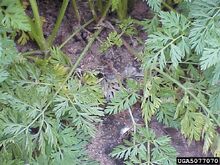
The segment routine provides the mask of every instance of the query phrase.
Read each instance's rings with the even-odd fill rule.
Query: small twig
[[[91,32],[85,28],[82,29],[89,34],[92,34],[92,32]],[[98,37],[97,36],[97,41],[100,41],[98,42],[103,43],[103,41]]]
[[[136,123],[134,118],[130,107],[128,109],[132,122],[133,126],[134,131],[133,129],[134,132],[134,136],[135,137],[136,131],[136,127],[137,123]],[[135,146],[136,142],[135,138],[134,139],[134,141],[133,142]]]
[[[23,56],[34,55],[34,54],[39,55],[43,55],[49,52],[49,50],[42,51],[40,50],[32,50],[34,51],[30,51],[26,52],[20,54]]]
[[[68,42],[78,33],[92,22],[95,20],[93,19],[90,20],[83,25],[78,28],[77,29],[77,30],[72,33],[59,47],[60,50],[67,42]]]

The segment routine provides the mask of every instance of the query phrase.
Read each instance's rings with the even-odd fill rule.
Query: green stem
[[[64,87],[66,83],[72,75],[74,72],[76,68],[77,68],[81,61],[85,56],[88,51],[99,34],[101,33],[102,29],[103,28],[101,28],[97,30],[91,38],[90,38],[88,43],[80,55],[70,71],[66,78],[60,86],[59,88],[54,94],[47,104],[48,105],[45,105],[42,111],[35,117],[33,121],[29,123],[26,127],[21,130],[16,134],[12,137],[10,138],[12,139],[16,137],[22,133],[23,132],[29,129],[42,115],[44,115],[45,112],[48,108],[53,102],[53,101],[55,98],[63,88]]]
[[[151,154],[150,149],[151,151],[150,146],[150,141],[148,139],[147,144],[147,158],[148,162],[147,160],[147,165],[150,165],[151,164],[150,160],[151,162],[150,157],[151,159]]]
[[[47,53],[50,51],[48,51],[35,50],[31,51],[25,52],[20,54],[23,56],[27,56],[36,54],[37,55],[42,55]]]
[[[128,1],[126,0],[121,0],[119,3],[119,8],[118,6],[117,12],[119,19],[122,20],[126,18],[127,14],[127,9]]]
[[[154,68],[156,71],[162,75],[167,78],[171,81],[177,85],[181,88],[193,98],[197,101],[197,102],[204,110],[216,123],[220,128],[220,123],[216,118],[206,106],[206,105],[203,104],[200,99],[197,98],[196,95],[195,95],[188,89],[178,81],[177,80],[173,78],[169,75],[161,70],[157,68]]]
[[[99,25],[102,23],[106,16],[111,6],[111,2],[113,1],[109,0],[108,0],[104,8],[104,10],[102,14],[102,16],[99,21],[98,24]]]
[[[33,33],[36,33],[35,37],[36,37],[37,42],[39,46],[42,50],[46,50],[48,47],[46,43],[46,41],[43,34],[42,24],[39,13],[38,6],[36,0],[29,0],[33,13],[34,17],[34,23],[32,25],[32,29]]]
[[[72,0],[72,4],[74,12],[79,23],[81,22],[81,19],[77,5],[76,0]]]
[[[175,12],[177,11],[164,1],[162,1],[162,3],[165,7],[171,11]]]
[[[50,47],[51,47],[53,43],[59,29],[61,25],[63,18],[65,14],[65,12],[69,3],[69,0],[63,0],[63,1],[58,17],[56,23],[52,32],[47,41],[49,46]]]
[[[124,0],[123,9],[123,15],[124,19],[123,17],[124,20],[127,16],[128,8],[128,0]]]
[[[103,5],[102,0],[97,0],[97,6],[101,13],[103,12]]]
[[[78,33],[92,22],[95,20],[93,19],[90,20],[82,26],[78,28],[77,29],[77,30],[72,33],[59,47],[60,50],[68,41],[69,41]]]
[[[92,13],[94,19],[97,21],[97,15],[95,10],[94,3],[92,0],[88,0],[89,6]]]

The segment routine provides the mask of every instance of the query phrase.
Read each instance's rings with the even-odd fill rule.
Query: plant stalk
[[[97,6],[101,13],[103,12],[103,5],[102,0],[97,0]]]
[[[109,0],[108,0],[104,8],[104,12],[103,10],[102,15],[98,23],[99,26],[101,23],[102,23],[106,16],[111,6],[111,2],[113,1]]]
[[[45,39],[44,36],[43,32],[41,19],[39,13],[38,6],[36,0],[29,0],[33,13],[34,17],[34,21],[32,25],[32,32],[33,30],[34,34],[36,29],[36,33],[35,37],[37,38],[37,40],[39,46],[42,50],[46,50],[48,47]]]
[[[77,0],[72,0],[72,4],[74,12],[76,16],[76,18],[80,24],[81,20],[81,19],[78,8],[76,1]]]
[[[162,3],[165,7],[171,11],[175,12],[177,11],[164,1],[162,1]]]
[[[126,18],[127,14],[127,10],[128,0],[122,0],[119,2],[119,6],[117,10],[117,14],[120,20],[122,20]]]
[[[65,12],[69,3],[69,0],[63,0],[63,1],[58,17],[53,30],[51,34],[47,40],[49,48],[50,47],[51,47],[56,37],[58,31],[61,25],[63,18],[65,14]]]
[[[95,10],[94,3],[92,0],[88,0],[89,6],[92,13],[93,17],[95,20],[96,22],[97,20],[97,15]]]
[[[69,41],[78,33],[92,22],[95,20],[93,19],[90,20],[84,24],[85,25],[78,27],[80,28],[76,28],[78,29],[72,33],[59,47],[60,50],[68,41]]]

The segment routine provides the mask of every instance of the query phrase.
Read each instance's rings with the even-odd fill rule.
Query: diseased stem
[[[34,34],[35,32],[35,37],[37,38],[36,40],[39,46],[42,50],[46,50],[48,47],[46,43],[46,41],[43,34],[42,24],[39,13],[38,6],[36,0],[29,0],[33,13],[34,17],[34,22],[32,22],[32,30]]]
[[[155,67],[154,70],[155,70],[162,75],[167,78],[171,81],[177,85],[181,88],[193,98],[197,101],[197,102],[204,110],[207,114],[207,115],[211,115],[210,116],[216,123],[220,128],[220,123],[216,118],[206,106],[207,105],[205,105],[188,89],[178,81],[177,80],[173,78],[169,75],[161,70]]]
[[[79,23],[81,22],[81,19],[78,8],[76,1],[77,0],[72,0],[72,4],[74,12]]]
[[[52,46],[54,40],[56,36],[62,22],[63,18],[65,14],[65,12],[67,8],[69,1],[70,0],[63,0],[63,1],[58,17],[56,23],[52,32],[47,41],[48,43],[49,48],[51,46]]]
[[[89,6],[92,13],[93,17],[95,20],[96,22],[97,20],[97,15],[95,10],[94,3],[92,0],[88,0]]]

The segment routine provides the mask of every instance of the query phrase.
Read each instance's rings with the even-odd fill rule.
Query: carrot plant
[[[33,18],[26,15],[20,0],[0,0],[0,160],[2,165],[15,164],[87,164],[92,165],[98,163],[90,159],[85,150],[90,138],[96,134],[96,124],[101,122],[104,115],[128,111],[133,125],[130,139],[126,140],[121,144],[113,149],[111,156],[122,160],[127,164],[139,164],[170,165],[175,164],[175,158],[178,154],[171,142],[170,137],[164,136],[158,137],[150,127],[150,123],[153,117],[166,126],[176,128],[189,142],[196,141],[203,141],[203,153],[211,152],[215,156],[220,156],[220,137],[218,131],[220,124],[219,112],[220,108],[220,49],[219,33],[220,21],[220,2],[216,0],[179,0],[173,5],[172,1],[158,0],[145,0],[154,14],[152,19],[144,20],[139,22],[127,17],[127,12],[130,1],[126,0],[88,1],[89,8],[94,19],[90,20],[71,35],[60,46],[54,47],[53,42],[61,23],[70,0],[63,0],[57,19],[51,34],[48,38],[43,37],[42,22],[36,0],[30,0],[29,3],[33,12]],[[115,10],[121,22],[117,27],[112,26],[112,30],[101,46],[103,52],[115,45],[119,47],[123,45],[142,63],[141,71],[137,80],[135,75],[119,78],[119,86],[111,99],[105,100],[98,76],[94,73],[86,71],[82,74],[77,74],[76,69],[97,37],[101,32],[103,27],[96,27],[96,31],[88,40],[87,44],[74,64],[61,49],[75,34],[94,20],[98,21],[100,26],[107,13]],[[19,53],[15,47],[14,38],[18,31],[29,33],[34,38],[41,49],[46,51],[51,57],[44,58],[29,56],[32,52]],[[127,45],[122,36],[126,35],[131,37],[137,34],[135,27],[137,22],[149,34],[140,56]],[[132,110],[134,105],[139,105],[142,115],[143,123],[137,123]],[[79,1],[71,0],[72,6],[78,21],[81,20],[80,10],[78,5]]]
[[[76,76],[75,70],[95,39],[102,29],[98,29],[90,38],[87,45],[80,55],[74,66],[64,53],[57,47],[53,47],[49,49],[50,58],[32,58],[29,61],[30,56],[24,56],[17,51],[14,42],[11,38],[11,34],[18,30],[22,30],[27,32],[31,30],[29,19],[26,15],[19,1],[9,0],[1,0],[0,3],[0,159],[2,165],[15,164],[17,165],[22,164],[82,164],[82,162],[88,164],[98,164],[89,158],[85,150],[89,140],[95,133],[95,123],[99,123],[103,114],[102,107],[104,100],[100,84],[98,84],[99,79],[92,73],[85,72],[82,76]],[[33,7],[36,1],[31,1]],[[91,76],[94,80],[90,83]]]
[[[172,3],[161,0],[145,0],[154,13],[153,18],[141,22],[148,35],[142,56],[138,59],[142,61],[143,77],[143,81],[137,82],[134,80],[133,86],[127,86],[118,91],[108,105],[105,111],[108,114],[115,114],[126,110],[130,112],[133,123],[132,142],[125,140],[124,144],[115,148],[111,154],[111,156],[121,159],[127,164],[175,164],[175,157],[168,156],[173,150],[165,136],[160,139],[165,143],[157,143],[167,145],[165,149],[157,144],[152,144],[158,140],[151,140],[152,132],[146,131],[144,134],[141,129],[136,129],[141,126],[134,122],[131,111],[133,105],[139,103],[141,108],[143,120],[148,129],[152,117],[156,117],[158,121],[169,127],[173,127],[180,131],[189,142],[196,141],[203,141],[203,151],[206,155],[210,150],[214,156],[220,156],[219,143],[219,134],[217,130],[220,126],[220,120],[219,112],[220,108],[219,63],[219,15],[220,2],[216,0],[207,1],[203,0],[183,0],[172,6]],[[109,36],[103,45],[112,45],[117,44],[120,39],[114,40],[119,36],[115,37]],[[139,89],[135,84],[139,83]]]

